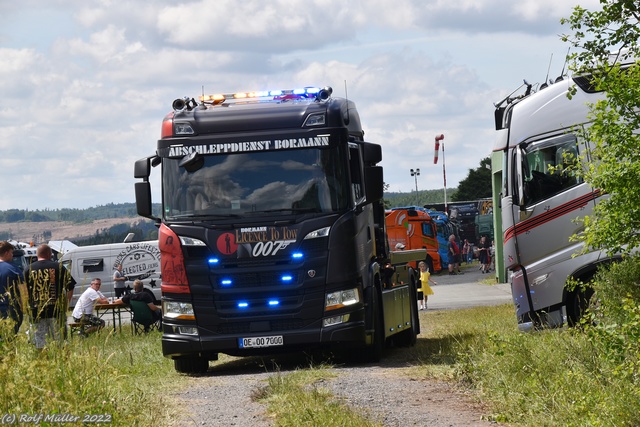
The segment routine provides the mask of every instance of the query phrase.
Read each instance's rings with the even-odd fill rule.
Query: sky
[[[0,4],[0,210],[86,208],[113,203],[134,202],[133,162],[154,154],[163,118],[170,111],[173,100],[187,96],[197,98],[202,93],[224,93],[309,86],[332,86],[334,96],[347,97],[356,103],[368,141],[382,145],[385,183],[396,193],[443,189],[442,148],[437,166],[433,161],[435,136],[443,134],[447,189],[455,187],[490,154],[497,134],[494,128],[494,104],[523,83],[542,83],[561,74],[569,45],[559,39],[571,30],[559,20],[570,16],[575,4],[594,11],[599,0],[156,0],[149,2],[125,0],[24,0]],[[153,201],[160,202],[158,171],[153,171]],[[420,175],[412,177],[410,170],[420,169]]]

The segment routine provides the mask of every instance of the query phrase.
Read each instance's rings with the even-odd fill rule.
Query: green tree
[[[575,75],[587,76],[596,90],[606,92],[606,98],[590,106],[592,124],[583,134],[590,141],[593,147],[589,154],[592,160],[583,171],[586,182],[606,193],[608,197],[596,206],[592,214],[584,219],[585,231],[580,237],[585,243],[587,249],[604,249],[610,252],[628,252],[640,245],[640,188],[640,137],[637,132],[640,127],[640,68],[637,64],[640,32],[640,7],[636,0],[600,0],[601,10],[589,11],[579,6],[575,7],[571,18],[561,20],[574,31],[574,35],[563,35],[562,39],[579,50],[569,56],[569,66]],[[627,66],[619,65],[634,63],[637,65]]]
[[[469,173],[467,177],[460,181],[457,190],[452,196],[452,202],[461,201],[476,200],[484,198],[489,198],[492,196],[491,175],[491,160],[489,156],[480,161],[480,166],[475,169],[469,169]]]

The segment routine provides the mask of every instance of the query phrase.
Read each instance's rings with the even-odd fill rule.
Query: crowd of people
[[[19,268],[13,261],[15,248],[9,241],[0,241],[0,319],[7,319],[12,325],[13,336],[18,334],[25,318],[28,317],[30,339],[37,349],[43,349],[49,342],[62,340],[67,332],[67,315],[76,284],[68,270],[58,262],[53,260],[53,253],[50,245],[44,244],[37,247],[36,252],[37,260],[31,263],[24,269]],[[145,301],[156,320],[161,321],[162,315],[161,309],[155,305],[151,296],[143,290],[143,283],[139,280],[134,280],[134,293],[130,293],[124,282],[129,279],[122,273],[122,265],[117,265],[113,275],[116,300],[111,303],[100,291],[102,283],[100,278],[93,278],[89,286],[81,295],[75,305],[71,315],[75,323],[80,325],[79,333],[84,336],[105,327],[105,321],[94,314],[96,304],[127,304],[132,300]],[[6,338],[0,335],[0,340]]]

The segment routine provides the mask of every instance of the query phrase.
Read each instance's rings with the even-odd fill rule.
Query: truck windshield
[[[203,155],[203,166],[193,173],[179,166],[181,158],[164,158],[162,171],[164,192],[163,202],[165,219],[201,219],[211,217],[239,217],[259,214],[267,212],[271,215],[289,215],[301,212],[337,212],[347,208],[349,201],[346,171],[337,147],[326,147],[289,150],[252,152],[237,154]]]

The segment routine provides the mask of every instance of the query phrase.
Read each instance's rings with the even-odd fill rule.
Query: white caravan
[[[93,278],[100,278],[102,282],[100,291],[107,297],[115,297],[113,275],[118,263],[123,265],[122,273],[128,278],[126,285],[132,288],[133,280],[138,279],[143,280],[145,291],[153,295],[154,301],[159,302],[161,294],[160,287],[161,283],[160,266],[160,252],[157,241],[127,242],[126,238],[124,243],[107,244],[88,246],[76,246],[67,242],[52,242],[52,247],[60,252],[60,260],[63,266],[69,270],[76,284],[71,306],[74,306],[78,298],[87,288]]]
[[[588,127],[589,105],[603,98],[605,94],[596,92],[585,77],[560,79],[534,93],[526,82],[527,89],[524,95],[509,97],[496,105],[496,128],[500,133],[493,152],[503,152],[503,183],[500,197],[501,203],[504,265],[510,274],[513,299],[520,331],[539,326],[561,326],[565,320],[572,324],[579,319],[593,291],[570,291],[565,286],[569,277],[573,277],[586,283],[593,277],[599,264],[612,261],[604,252],[597,251],[581,254],[582,243],[570,241],[570,236],[580,231],[582,225],[574,219],[590,214],[601,193],[570,173],[563,172],[563,167],[588,151],[589,142],[577,135],[576,130]],[[567,96],[568,90],[575,87],[576,91],[571,100]]]

